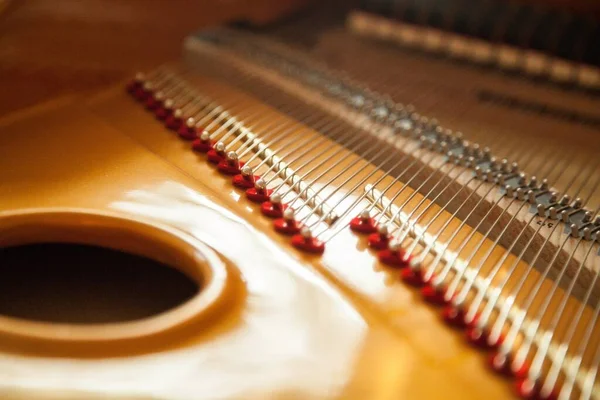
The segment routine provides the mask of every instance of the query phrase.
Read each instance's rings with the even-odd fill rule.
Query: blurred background
[[[146,70],[166,61],[177,59],[181,51],[181,42],[186,35],[198,29],[230,22],[244,22],[257,25],[267,24],[290,14],[313,1],[307,0],[72,0],[0,0],[0,117],[14,111],[66,94],[92,92],[121,81],[139,70]],[[579,13],[600,15],[600,0],[503,0],[509,2],[541,4]]]
[[[181,51],[181,42],[187,34],[201,28],[234,21],[243,21],[260,25],[295,11],[305,0],[57,0],[0,0],[0,116],[65,94],[99,90],[129,77],[138,70],[146,70],[166,61],[177,59]]]

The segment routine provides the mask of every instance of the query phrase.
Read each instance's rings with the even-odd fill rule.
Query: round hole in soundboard
[[[201,241],[174,227],[148,219],[141,220],[131,216],[108,212],[92,212],[82,209],[53,208],[0,212],[0,350],[62,356],[90,357],[139,353],[176,345],[205,330],[226,314],[236,296],[232,288],[229,266],[221,256]]]
[[[104,247],[69,243],[36,243],[9,247],[0,250],[0,314],[11,317],[46,322],[83,324],[94,323],[113,323],[139,320],[163,313],[188,301],[200,290],[198,283],[176,268],[146,257]]]

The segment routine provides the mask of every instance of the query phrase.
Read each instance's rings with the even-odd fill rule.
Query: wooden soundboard
[[[273,228],[273,219],[265,217],[264,204],[250,202],[246,190],[232,186],[232,178],[209,162],[204,152],[192,151],[186,132],[174,133],[124,90],[125,83],[92,98],[66,97],[0,120],[0,243],[3,247],[42,242],[63,242],[98,245],[152,258],[181,270],[201,287],[189,301],[161,314],[137,321],[83,325],[25,320],[8,316],[0,316],[0,393],[3,398],[156,398],[283,399],[510,398],[515,392],[512,381],[495,373],[489,365],[489,351],[483,351],[465,338],[465,330],[449,327],[447,315],[423,299],[423,288],[402,283],[407,268],[379,261],[380,253],[369,247],[369,238],[346,227],[328,238],[323,254],[308,254]],[[167,91],[199,100],[185,111],[203,118],[219,105],[241,124],[234,132],[267,135],[280,127],[290,127],[289,139],[316,145],[296,162],[326,160],[325,149],[337,157],[319,167],[317,185],[341,176],[340,191],[358,199],[358,191],[348,189],[379,175],[379,184],[403,193],[396,202],[406,201],[408,213],[426,206],[425,222],[434,216],[433,233],[448,221],[450,228],[434,242],[470,240],[457,254],[477,253],[471,261],[491,271],[501,259],[499,277],[529,275],[522,292],[528,294],[542,277],[541,272],[485,235],[485,229],[458,211],[441,208],[412,186],[378,173],[381,167],[358,150],[343,146],[335,135],[324,136],[315,124],[301,123],[297,113],[309,114],[319,108],[346,132],[358,125],[361,134],[378,127],[308,87],[242,62],[241,55],[190,39],[185,60],[147,74],[149,81]],[[572,163],[573,176],[596,160],[599,141],[593,129],[479,104],[468,84],[514,89],[510,96],[527,96],[533,89],[556,108],[564,97],[582,113],[596,113],[596,100],[495,75],[471,79],[483,73],[402,56],[391,50],[370,51],[370,44],[331,29],[311,50],[318,57],[360,79],[369,80],[374,89],[410,99],[424,115],[438,115],[443,125],[465,131],[465,138],[497,145],[500,157],[519,155],[540,172],[557,149],[565,148],[585,161]],[[573,237],[564,248],[566,265],[574,258],[585,264],[584,274],[568,273],[581,290],[568,295],[567,314],[583,311],[580,326],[594,325],[598,298],[585,296],[599,269],[597,255],[589,259]],[[313,103],[286,113],[264,100],[272,83],[297,96],[299,103]],[[386,83],[396,69],[386,68],[379,77],[347,55],[354,53],[405,69],[394,87]],[[453,183],[462,184],[450,167],[422,161],[428,152],[405,145],[415,159],[450,176]],[[548,314],[561,311],[569,280],[554,291]],[[538,131],[551,134],[553,142],[532,161],[529,149],[541,140]],[[254,83],[234,76],[227,68],[244,70],[270,84],[253,91]],[[530,234],[559,243],[569,237],[562,230]],[[432,243],[407,236],[404,246],[422,251]],[[563,318],[552,332],[557,337],[570,334],[570,319]],[[600,332],[596,328],[588,338],[592,348],[600,344]],[[486,199],[483,185],[472,189],[473,199]],[[545,278],[543,290],[551,291],[555,281]],[[532,132],[525,140],[513,124]],[[227,133],[228,119],[213,125]],[[451,79],[434,79],[442,68]],[[577,330],[576,339],[586,338],[584,328]],[[434,256],[423,257],[424,265],[436,260]],[[541,305],[546,298],[539,296],[532,307]],[[264,175],[268,164],[263,164],[256,172]],[[366,137],[374,149],[382,144]],[[326,216],[328,208],[313,208]],[[562,127],[575,133],[564,137]],[[427,238],[413,225],[417,237]],[[496,204],[508,210],[509,202]],[[592,364],[593,352],[584,361]],[[567,186],[559,180],[552,187]]]
[[[422,303],[418,292],[400,284],[374,260],[364,241],[345,231],[331,243],[331,255],[324,258],[302,255],[272,229],[270,221],[223,177],[136,104],[119,87],[93,100],[63,99],[2,122],[0,207],[3,245],[43,240],[81,240],[149,256],[164,257],[150,242],[201,254],[208,258],[194,268],[178,255],[167,261],[198,278],[210,266],[217,289],[195,309],[191,315],[170,325],[179,309],[143,322],[96,328],[71,328],[38,323],[24,328],[3,317],[0,321],[3,353],[0,377],[4,398],[39,398],[59,394],[64,398],[209,398],[438,398],[508,398],[512,388],[485,368],[485,358],[466,344],[461,334],[448,329],[440,320],[437,310]],[[81,235],[80,230],[105,232],[117,224],[128,233],[128,241],[107,234]]]

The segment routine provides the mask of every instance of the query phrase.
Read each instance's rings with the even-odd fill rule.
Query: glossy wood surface
[[[133,368],[148,367],[160,375],[174,363],[191,365],[182,371],[184,376],[218,376],[225,380],[238,373],[241,381],[222,393],[205,381],[174,380],[181,386],[181,396],[204,390],[224,398],[237,398],[242,391],[247,398],[263,398],[267,392],[282,398],[394,398],[401,395],[410,398],[435,398],[443,395],[452,398],[506,398],[513,391],[509,383],[488,371],[484,356],[465,343],[462,332],[454,332],[441,322],[439,311],[424,304],[419,293],[400,284],[397,271],[381,266],[363,240],[346,229],[329,242],[324,257],[305,257],[289,246],[289,240],[273,233],[271,222],[218,172],[157,121],[118,87],[90,100],[67,98],[4,120],[2,124],[1,206],[7,215],[22,210],[59,207],[59,212],[83,208],[92,213],[113,212],[154,224],[164,231],[185,232],[199,248],[208,243],[230,267],[230,291],[223,299],[218,318],[202,318],[190,325],[180,320],[164,333],[166,324],[160,316],[145,322],[154,332],[145,340],[130,342],[127,324],[103,328],[95,338],[70,326],[29,327],[17,321],[5,320],[3,335],[7,361],[14,362],[15,353],[27,356],[18,367],[41,374],[40,383],[48,393],[58,389],[104,393],[100,369],[105,362],[126,374]],[[206,95],[221,103],[238,102],[230,111],[251,122],[265,116],[282,123],[291,120],[229,85],[196,74],[192,81]],[[69,379],[75,365],[85,365],[91,377],[89,387],[80,387]],[[32,387],[24,387],[18,373],[10,370],[3,380],[9,388],[20,387],[19,395],[30,396]],[[144,393],[142,380],[116,387],[112,393],[128,399],[130,390]],[[53,232],[44,214],[29,216],[46,228],[28,228],[23,237],[35,237],[41,231]],[[216,342],[238,349],[245,356],[213,354]],[[180,392],[169,386],[153,393],[161,398],[178,398]],[[260,371],[263,363],[273,368],[259,381],[247,369]],[[319,136],[305,127],[297,127],[296,138]],[[327,177],[344,171],[344,164],[326,167]],[[116,236],[99,243],[112,247],[122,245]],[[67,218],[61,224],[76,228],[79,218]],[[44,376],[43,360],[53,363],[52,373]],[[3,219],[3,232],[15,223],[13,217]],[[359,163],[365,174],[374,168],[365,161]],[[357,162],[357,157],[340,148],[341,155]],[[503,253],[498,249],[490,260],[489,266]],[[16,243],[13,232],[2,243]],[[274,340],[272,334],[280,340],[277,351],[272,350]],[[219,361],[194,363],[195,357]],[[572,298],[568,309],[576,309],[579,304]],[[422,198],[418,195],[409,203],[412,208]],[[470,229],[464,225],[459,234],[468,235]],[[290,374],[281,376],[276,372],[283,368]],[[80,241],[75,231],[68,239]],[[563,332],[568,325],[560,325],[556,332]],[[321,147],[336,146],[326,140]],[[158,357],[149,363],[148,353]],[[55,234],[56,240],[66,240],[62,235]],[[561,295],[550,306],[556,307]],[[105,383],[116,378],[108,375]]]
[[[289,240],[274,233],[270,221],[218,172],[123,93],[121,86],[95,97],[68,96],[0,119],[0,246],[31,241],[63,241],[99,244],[161,259],[200,281],[210,281],[215,270],[223,286],[207,299],[207,292],[181,307],[143,321],[87,327],[22,321],[4,317],[0,320],[0,397],[11,399],[50,398],[187,399],[208,398],[231,399],[278,399],[331,398],[348,399],[447,398],[451,399],[508,398],[514,395],[511,383],[488,371],[485,353],[479,353],[465,342],[463,332],[450,329],[442,323],[438,310],[424,304],[419,292],[399,283],[398,272],[380,265],[362,238],[345,229],[330,242],[323,258],[305,256],[289,245]],[[236,89],[200,76],[195,82],[214,98],[224,101],[243,98],[234,111],[246,116],[258,111],[283,122],[288,119],[251,97],[237,93]],[[106,81],[118,80],[135,69],[158,62],[153,53],[147,64],[133,64]],[[26,102],[10,101],[7,109],[28,104],[35,97],[21,93]],[[299,127],[297,137],[318,137],[316,133]],[[449,111],[441,115],[450,119],[458,106],[446,102]],[[374,169],[367,162],[358,164],[365,170],[355,181]],[[172,47],[165,37],[164,51],[180,50],[178,46]],[[337,165],[326,176],[334,176],[344,168]],[[568,310],[575,310],[580,304],[572,298]],[[409,205],[414,206],[422,199],[417,195]],[[501,256],[498,248],[489,264]],[[460,235],[467,236],[471,229],[464,227]],[[600,340],[600,332],[592,338],[595,344]],[[433,207],[424,219],[439,210]],[[61,89],[52,94],[73,92]]]
[[[78,351],[49,358],[40,354],[5,353],[1,378],[6,397],[26,398],[32,394],[65,392],[73,397],[104,394],[124,398],[195,398],[199,392],[210,398],[401,398],[482,398],[507,398],[512,390],[506,382],[486,370],[483,356],[469,348],[460,334],[444,327],[437,312],[423,304],[418,293],[385,278],[371,253],[348,231],[338,235],[324,259],[306,257],[291,248],[286,240],[273,233],[270,224],[226,180],[121,93],[120,88],[96,101],[91,111],[68,99],[36,112],[37,117],[28,116],[3,122],[1,197],[4,229],[7,213],[33,208],[84,208],[94,212],[109,212],[159,223],[209,245],[238,271],[244,284],[231,295],[232,305],[218,320],[199,329],[202,333],[137,356],[132,349],[125,349],[116,357],[82,358]],[[21,163],[22,158],[36,162]]]
[[[87,2],[85,9],[70,1],[68,8],[30,0],[4,17],[6,33],[0,40],[4,72],[0,81],[11,95],[0,99],[0,114],[61,94],[67,95],[31,109],[16,112],[0,121],[0,246],[37,241],[60,241],[97,244],[152,257],[173,265],[200,282],[220,282],[219,288],[206,291],[182,306],[142,321],[82,327],[0,317],[0,397],[10,399],[98,398],[135,399],[308,399],[395,399],[399,398],[504,399],[514,396],[512,383],[489,372],[485,356],[466,343],[462,331],[454,331],[441,321],[439,310],[425,305],[418,291],[401,284],[397,272],[379,264],[363,239],[345,229],[330,242],[323,258],[305,256],[289,245],[289,240],[274,233],[270,221],[219,173],[123,94],[121,86],[95,97],[91,92],[180,53],[180,38],[199,25],[195,16],[210,24],[242,15],[263,23],[262,8],[245,1],[243,7],[193,3],[203,11],[164,19],[162,2],[118,4]],[[259,111],[283,123],[289,120],[253,98],[240,96],[235,89],[199,76],[195,82],[217,100],[244,99],[234,110],[245,117]],[[440,101],[420,94],[418,85],[404,90],[423,109],[429,107],[461,129],[476,131],[476,122],[455,116],[477,106]],[[340,43],[335,33],[324,38],[316,52],[324,52]],[[508,119],[496,114],[500,132],[513,140]],[[595,132],[586,131],[575,139],[581,144],[597,143]],[[319,138],[316,133],[300,127],[296,136]],[[374,169],[372,164],[358,162],[364,172],[353,183]],[[134,14],[141,22],[132,25],[121,16]],[[334,166],[325,177],[336,176],[344,165]],[[103,22],[89,24],[82,22],[92,14]],[[352,63],[351,55],[337,59],[338,64]],[[567,309],[576,310],[580,303],[571,298]],[[452,98],[459,89],[453,87],[443,94]],[[595,111],[587,100],[577,105]],[[413,60],[414,71],[427,71]],[[488,264],[502,255],[498,248]],[[464,226],[460,236],[467,236],[471,230]],[[409,206],[417,205],[422,197],[416,196]],[[424,219],[438,211],[434,206]],[[552,137],[563,132],[551,129]],[[600,341],[600,331],[591,340]],[[593,155],[594,145],[585,150]]]
[[[40,192],[47,205],[122,209],[130,213],[166,221],[189,231],[220,230],[222,215],[208,225],[201,216],[201,226],[188,218],[197,211],[188,203],[197,204],[206,190],[233,210],[241,211],[243,218],[256,224],[287,250],[287,241],[273,234],[269,223],[260,216],[256,219],[256,210],[220,175],[187,149],[187,145],[174,137],[127,97],[118,88],[94,100],[90,106],[96,115],[72,103],[43,115],[44,130],[37,135],[39,120],[20,119],[6,122],[9,128],[32,132],[26,136],[8,134],[4,137],[5,161],[4,190],[12,195],[2,196],[6,210],[40,206]],[[479,355],[464,345],[460,337],[439,323],[437,313],[422,304],[416,293],[399,285],[394,273],[378,266],[372,254],[347,230],[331,242],[323,260],[307,259],[322,274],[361,311],[372,310],[392,332],[408,336],[422,355],[429,357],[443,370],[455,370],[459,375],[466,371],[485,381],[485,393],[498,385],[502,393],[509,388],[499,378],[489,376]],[[225,95],[226,89],[208,89],[215,84],[205,80],[200,85],[217,100],[219,90]],[[38,162],[14,169],[24,153]],[[163,177],[161,171],[164,167],[179,178],[173,181]],[[232,236],[219,245],[227,249],[222,251],[227,256]],[[184,176],[195,183],[190,187],[179,185]],[[68,130],[60,127],[67,115],[71,116]],[[67,161],[60,162],[62,152],[71,155]],[[37,183],[35,192],[27,189],[32,181]],[[255,245],[251,244],[243,253],[248,254]],[[291,250],[293,257],[301,257],[295,250]],[[82,171],[72,166],[87,166]],[[47,134],[55,140],[44,140]],[[265,112],[271,111],[254,103]],[[237,244],[249,242],[241,239]],[[98,115],[106,122],[99,122]]]

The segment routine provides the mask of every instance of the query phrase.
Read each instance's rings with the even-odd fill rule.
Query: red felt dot
[[[517,393],[520,397],[524,399],[537,400],[556,400],[558,396],[557,391],[553,389],[547,394],[542,394],[542,386],[539,382],[535,382],[526,378],[524,379],[520,379],[515,382],[515,388]]]
[[[425,301],[431,304],[438,305],[444,305],[449,302],[445,299],[445,289],[441,287],[437,287],[437,288],[430,284],[426,284],[421,290],[421,293]]]
[[[272,189],[266,189],[262,190],[255,188],[251,188],[247,190],[246,191],[246,197],[251,201],[255,203],[261,203],[265,202],[269,200],[272,193]]]
[[[152,93],[151,92],[146,90],[142,87],[138,87],[134,92],[133,94],[136,99],[141,102],[144,102],[148,97],[152,95]]]
[[[406,268],[401,271],[401,277],[402,281],[409,285],[416,287],[421,287],[427,283],[424,278],[424,271],[420,269],[415,270],[411,268]]]
[[[162,103],[159,99],[158,101],[154,96],[147,96],[145,102],[145,106],[147,109],[152,111],[158,108],[162,105]]]
[[[245,163],[234,160],[223,160],[219,162],[217,167],[220,172],[226,175],[235,175],[240,173],[244,164]]]
[[[201,153],[207,153],[211,150],[212,150],[214,142],[213,142],[209,140],[203,140],[199,138],[198,138],[193,141],[191,146],[194,151]]]
[[[166,118],[165,123],[166,127],[171,130],[176,131],[178,131],[180,127],[181,127],[183,123],[183,119],[179,117],[177,117],[173,114],[172,114]]]
[[[368,244],[370,248],[377,250],[382,250],[387,248],[392,237],[378,233],[374,233],[368,236]]]
[[[302,227],[301,223],[292,219],[290,220],[282,218],[279,218],[274,221],[274,227],[276,231],[282,234],[291,235],[299,233]]]
[[[354,232],[368,234],[373,233],[377,231],[377,226],[375,221],[373,218],[369,218],[355,217],[350,221],[350,227]]]
[[[292,237],[292,245],[298,249],[305,252],[309,253],[318,254],[322,254],[325,249],[324,243],[313,237],[307,238],[300,234],[297,234]]]
[[[404,259],[404,252],[402,249],[396,250],[385,249],[378,252],[378,258],[380,262],[388,266],[398,268],[404,268],[408,266],[408,261]]]
[[[216,150],[213,148],[207,152],[207,158],[209,162],[214,164],[218,164],[225,159],[225,155],[224,152],[220,152]]]
[[[246,176],[242,174],[238,174],[233,177],[232,181],[234,186],[239,187],[237,188],[248,189],[254,187],[255,183],[261,177],[257,175],[251,176],[252,175]]]
[[[490,343],[489,339],[490,339],[489,333],[487,329],[474,326],[472,326],[466,329],[465,334],[468,342],[474,346],[482,349],[489,350],[497,348],[501,344],[503,340],[503,336],[500,336],[495,343]]]
[[[164,121],[170,116],[172,115],[172,109],[164,107],[165,106],[161,105],[154,110],[154,113],[157,119]]]
[[[197,132],[195,127],[189,127],[186,125],[182,124],[177,131],[178,134],[182,139],[187,140],[193,140],[197,138]]]
[[[143,83],[142,82],[135,79],[130,81],[126,84],[126,90],[129,94],[134,95],[138,89],[142,88]]]
[[[261,204],[261,212],[266,216],[270,218],[279,218],[283,217],[284,210],[288,207],[286,204],[279,203],[275,203],[268,201],[266,201]]]
[[[488,362],[491,368],[498,373],[506,376],[520,378],[525,378],[529,371],[529,367],[528,363],[524,363],[516,370],[514,370],[513,365],[513,358],[511,353],[506,354],[497,350],[496,352],[491,353]]]
[[[464,328],[468,325],[465,320],[465,312],[463,308],[452,305],[449,305],[444,307],[442,311],[442,316],[445,322],[449,325],[453,327],[460,328]]]

